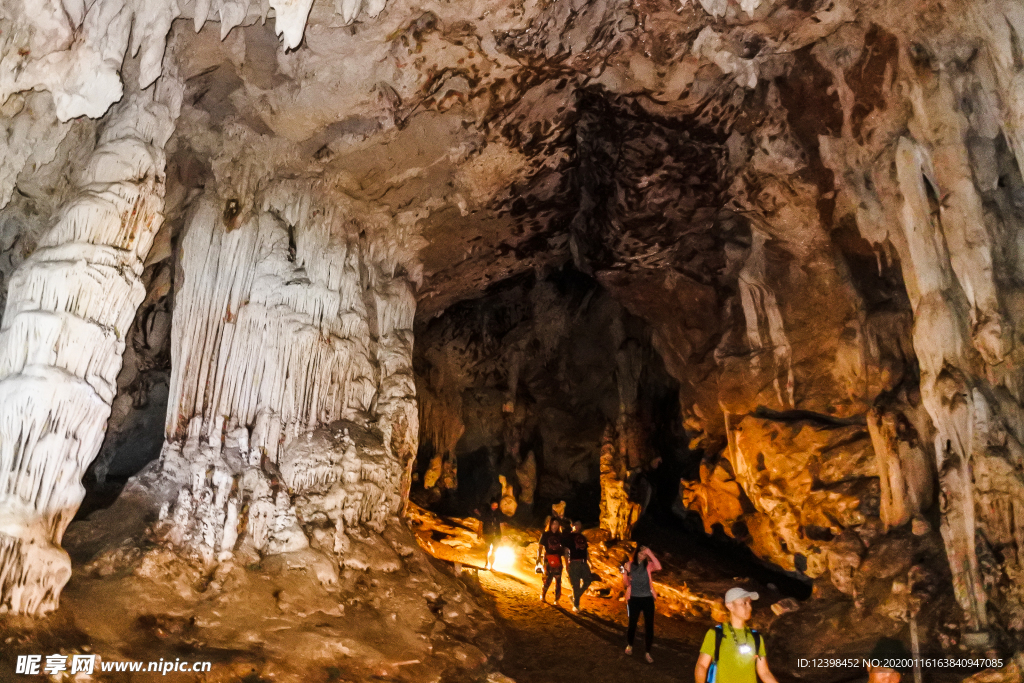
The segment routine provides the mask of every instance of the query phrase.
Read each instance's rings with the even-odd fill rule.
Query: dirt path
[[[643,656],[643,625],[639,628],[632,657],[624,654],[626,622],[625,604],[614,598],[583,597],[581,614],[571,612],[571,599],[566,591],[557,607],[551,604],[553,594],[549,592],[547,605],[539,601],[540,581],[521,576],[518,571],[510,574],[480,571],[479,584],[493,600],[493,605],[506,631],[507,639],[505,656],[498,669],[520,683],[576,682],[610,683],[648,681],[653,683],[691,681],[699,641],[708,625],[687,622],[660,614],[655,619],[654,664],[645,663]]]
[[[631,657],[624,654],[627,623],[626,604],[620,600],[621,588],[614,557],[601,557],[594,566],[599,578],[583,598],[580,614],[573,613],[568,577],[563,573],[563,591],[559,605],[553,605],[554,589],[549,590],[546,603],[540,602],[541,576],[533,571],[537,533],[509,528],[502,543],[515,549],[514,561],[496,571],[482,571],[485,550],[474,529],[475,521],[438,517],[417,509],[413,514],[415,534],[425,549],[436,557],[457,564],[468,583],[479,585],[478,596],[489,603],[506,636],[504,657],[497,668],[518,683],[634,683],[638,681],[688,683],[692,678],[701,639],[713,623],[710,617],[681,616],[679,606],[680,596],[700,600],[685,588],[657,587],[665,593],[655,619],[654,664],[648,664],[643,657],[643,626],[641,621]]]

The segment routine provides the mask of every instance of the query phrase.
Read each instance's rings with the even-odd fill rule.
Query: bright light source
[[[509,569],[514,566],[516,558],[516,554],[513,548],[509,546],[502,545],[497,547],[494,552],[494,557],[493,566],[504,569]]]

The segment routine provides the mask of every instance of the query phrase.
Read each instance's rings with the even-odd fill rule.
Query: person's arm
[[[766,657],[764,656],[758,656],[756,660],[756,669],[758,676],[763,683],[777,683],[776,679],[769,669]]]
[[[695,683],[706,683],[707,675],[709,667],[712,661],[711,655],[705,653],[701,653],[698,658],[694,673],[694,677]]]
[[[658,560],[650,550],[648,549],[646,553],[648,560],[648,567],[650,572],[654,572],[662,570],[662,566]]]

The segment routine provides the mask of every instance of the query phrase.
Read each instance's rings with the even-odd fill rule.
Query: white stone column
[[[172,131],[180,98],[178,83],[168,83],[143,94],[129,96],[108,114],[95,150],[78,178],[78,195],[61,210],[53,227],[11,279],[0,338],[0,611],[39,615],[55,609],[71,570],[70,559],[59,544],[85,493],[80,480],[101,446],[121,364],[126,334],[146,291],[140,280],[144,262],[162,220],[165,162],[163,148]]]

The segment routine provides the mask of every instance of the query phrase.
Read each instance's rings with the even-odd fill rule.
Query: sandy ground
[[[533,573],[523,577],[519,573],[479,572],[479,584],[493,600],[493,605],[506,632],[506,654],[499,666],[500,671],[520,683],[545,683],[559,681],[598,681],[610,683],[687,681],[691,677],[704,626],[659,614],[655,618],[654,664],[647,664],[643,657],[643,625],[639,627],[632,657],[624,654],[626,623],[625,603],[613,598],[605,599],[584,595],[579,615],[571,612],[571,597],[565,593],[557,606],[553,605],[553,590],[549,591],[547,605],[539,601],[540,582]]]
[[[595,552],[594,569],[600,578],[582,599],[580,614],[573,613],[567,573],[563,573],[563,591],[560,602],[554,605],[554,586],[549,590],[546,603],[540,602],[541,576],[532,571],[536,550],[536,533],[518,530],[507,531],[503,543],[516,549],[516,563],[491,571],[482,571],[485,555],[469,520],[439,520],[428,513],[412,514],[414,531],[424,548],[439,558],[457,563],[467,584],[478,587],[477,600],[490,604],[506,635],[505,655],[497,668],[518,683],[589,681],[605,683],[691,681],[700,643],[707,629],[714,624],[710,615],[710,598],[693,594],[688,615],[678,589],[659,603],[655,620],[654,663],[649,665],[643,658],[643,622],[639,625],[632,656],[625,655],[627,621],[626,604],[621,598],[621,588],[615,571],[619,554]]]

